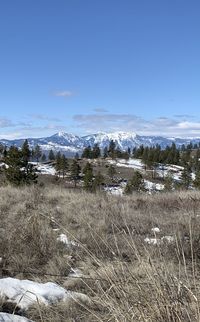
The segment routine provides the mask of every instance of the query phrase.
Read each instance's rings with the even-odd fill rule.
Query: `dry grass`
[[[119,197],[114,197],[103,194],[90,194],[83,192],[73,192],[52,185],[48,187],[31,187],[16,189],[8,186],[0,188],[0,257],[3,257],[3,273],[12,276],[34,279],[40,281],[55,281],[71,290],[80,291],[90,296],[92,303],[73,301],[67,304],[61,303],[47,308],[35,306],[27,312],[27,316],[35,321],[55,322],[64,321],[115,321],[119,322],[132,321],[164,322],[187,321],[200,321],[199,304],[200,296],[199,292],[200,236],[200,194],[196,192],[162,193],[151,196],[145,195],[138,195]],[[79,246],[68,247],[57,241],[59,233],[64,233]],[[175,239],[170,243],[165,240],[155,245],[148,244],[143,241],[147,237],[160,239],[165,236],[171,236]],[[86,278],[69,279],[67,276],[71,267],[80,269]],[[160,227],[160,232],[156,235],[150,230],[154,227]],[[63,276],[50,276],[45,273]],[[56,232],[53,228],[61,229]],[[16,273],[25,271],[30,273]]]

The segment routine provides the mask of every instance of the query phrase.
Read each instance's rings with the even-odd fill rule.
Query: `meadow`
[[[87,297],[73,298],[66,302],[59,301],[45,305],[37,301],[26,310],[20,310],[20,305],[2,295],[0,300],[1,311],[23,315],[35,322],[42,321],[48,322],[97,321],[115,321],[119,322],[132,321],[150,321],[154,322],[179,321],[200,321],[199,304],[200,296],[199,292],[200,236],[200,195],[198,191],[162,192],[154,195],[142,194],[134,194],[130,196],[113,196],[101,192],[94,194],[83,191],[68,190],[63,187],[50,184],[42,187],[34,186],[15,188],[8,185],[0,188],[0,242],[1,272],[2,278],[10,277],[40,282],[54,282],[67,290],[87,295]]]

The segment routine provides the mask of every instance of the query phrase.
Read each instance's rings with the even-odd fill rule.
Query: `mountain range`
[[[186,145],[190,143],[197,144],[200,142],[200,137],[192,138],[178,138],[174,137],[168,138],[160,136],[140,136],[133,132],[122,132],[102,133],[98,133],[90,135],[83,136],[79,136],[69,133],[59,132],[51,136],[39,138],[27,138],[29,143],[30,147],[36,146],[37,144],[41,146],[42,150],[47,153],[51,149],[55,151],[60,151],[68,156],[71,156],[78,152],[78,154],[82,152],[84,148],[90,145],[92,148],[96,143],[102,149],[109,145],[109,144],[112,139],[121,150],[126,150],[130,148],[138,147],[143,144],[145,146],[154,146],[158,144],[163,148],[169,146],[174,142],[178,148],[179,147],[184,144]],[[25,139],[18,139],[10,140],[2,139],[0,142],[2,144],[8,146],[14,145],[18,147],[21,147]]]

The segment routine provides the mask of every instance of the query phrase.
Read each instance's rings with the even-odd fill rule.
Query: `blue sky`
[[[83,0],[7,0],[0,3],[0,138],[37,137],[50,135],[60,131],[70,132],[82,135],[99,131],[131,131],[146,135],[185,136],[200,136],[200,0]]]

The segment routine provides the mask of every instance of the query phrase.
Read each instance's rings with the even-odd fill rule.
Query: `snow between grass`
[[[16,315],[5,313],[0,312],[0,322],[33,322],[33,321],[23,317]]]
[[[8,277],[10,278],[4,278],[0,279],[0,297],[8,299],[8,301],[16,304],[20,308],[24,310],[28,309],[32,305],[37,302],[39,302],[45,305],[53,304],[62,301],[66,301],[71,299],[90,302],[90,300],[88,296],[84,294],[70,291],[68,291],[64,288],[60,286],[55,283],[50,282],[44,283],[40,283],[28,280],[21,280]]]

